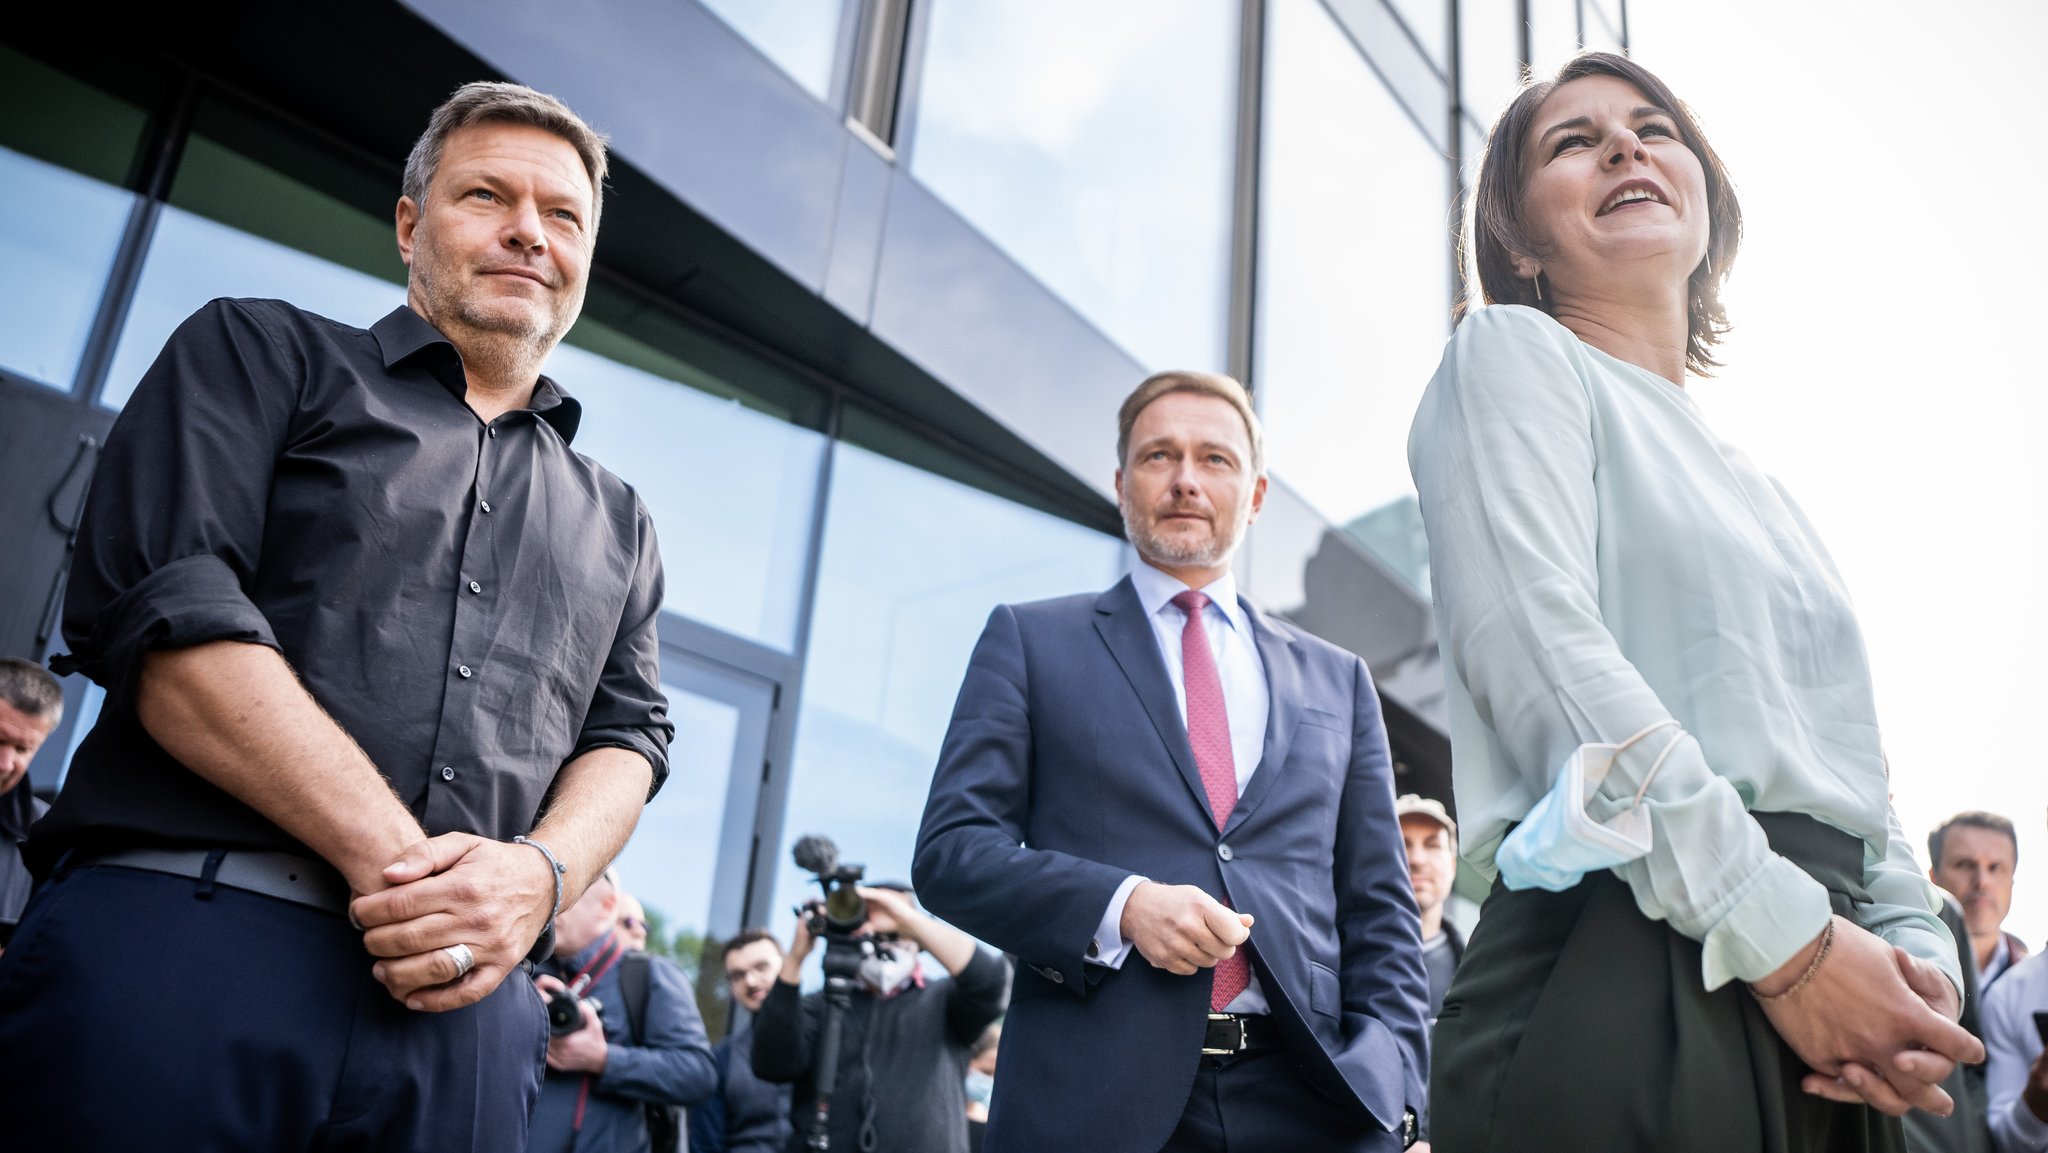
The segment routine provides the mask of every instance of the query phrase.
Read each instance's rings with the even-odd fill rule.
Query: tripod
[[[851,1008],[851,998],[865,954],[873,945],[873,940],[829,930],[823,934],[827,948],[821,962],[826,976],[824,1020],[815,1065],[816,1107],[806,1145],[808,1149],[824,1153],[830,1149],[829,1122],[832,1097],[836,1084],[844,1017]]]

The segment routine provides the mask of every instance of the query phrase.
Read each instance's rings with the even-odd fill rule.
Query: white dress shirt
[[[1583,343],[1554,319],[1525,306],[1487,306],[1459,325],[1417,412],[1408,448],[1429,541],[1464,858],[1491,876],[1498,844],[1552,786],[1567,756],[1584,743],[1618,741],[1657,722],[1679,721],[1685,732],[1643,797],[1654,833],[1651,853],[1616,869],[1644,914],[1701,943],[1704,988],[1767,976],[1821,932],[1832,910],[1824,886],[1772,849],[1750,811],[1806,814],[1862,840],[1868,903],[1856,915],[1866,928],[1963,982],[1953,941],[1936,914],[1940,904],[1892,810],[1863,638],[1842,580],[1815,532],[1785,491],[1709,428],[1691,396],[1671,382]],[[1630,805],[1663,741],[1648,741],[1620,758],[1590,807],[1601,821]]]
[[[2001,1153],[2043,1153],[2048,1150],[2048,1123],[2034,1116],[2022,1097],[2029,1069],[2044,1047],[2031,1015],[2037,1011],[2048,1011],[2048,953],[2030,956],[2011,968],[1984,997],[1979,1013],[1979,1024],[1988,1055],[1985,1071],[1987,1115],[1995,1148]]]
[[[1211,601],[1203,610],[1203,625],[1222,687],[1232,749],[1237,790],[1240,797],[1262,758],[1270,708],[1269,687],[1248,618],[1238,600],[1233,575],[1227,573],[1201,590]],[[1171,600],[1189,587],[1181,580],[1142,562],[1130,573],[1134,589],[1151,623],[1186,727],[1186,692],[1182,653],[1182,634],[1188,616]],[[1112,897],[1093,942],[1089,962],[1119,969],[1133,946],[1120,932],[1121,915],[1132,891],[1147,878],[1134,875],[1124,880]],[[1246,989],[1225,1007],[1231,1013],[1266,1014],[1269,1007],[1254,969]]]

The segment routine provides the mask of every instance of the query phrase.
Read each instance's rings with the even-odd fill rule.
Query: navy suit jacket
[[[1393,804],[1391,765],[1377,695],[1359,658],[1246,606],[1272,697],[1263,756],[1221,835],[1216,829],[1158,641],[1128,578],[1107,592],[995,609],[974,652],[939,759],[912,867],[919,898],[935,913],[1020,959],[1005,1029],[986,1147],[987,1153],[1036,1153],[1059,1148],[1155,1153],[1177,1126],[1198,1069],[1213,971],[1177,977],[1132,951],[1116,971],[1083,960],[1115,889],[1132,873],[1165,884],[1194,884],[1254,917],[1251,957],[1290,1054],[1306,1078],[1332,1100],[1355,1104],[1361,1126],[1387,1130],[1391,1148],[1406,1109],[1422,1112],[1426,1074],[1427,989],[1416,910]]]

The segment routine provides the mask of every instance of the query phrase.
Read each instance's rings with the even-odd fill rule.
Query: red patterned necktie
[[[1190,742],[1218,831],[1225,827],[1238,799],[1237,780],[1227,712],[1219,674],[1204,628],[1203,609],[1211,602],[1202,592],[1190,589],[1177,594],[1171,601],[1187,615],[1182,634],[1183,675],[1186,701],[1186,722]],[[1219,1012],[1245,990],[1251,977],[1247,953],[1242,945],[1232,957],[1215,965],[1210,1010]]]

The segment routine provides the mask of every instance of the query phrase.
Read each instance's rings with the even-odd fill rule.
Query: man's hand
[[[1784,1000],[1762,1002],[1764,1011],[1778,1033],[1814,1071],[1802,1081],[1804,1091],[1836,1101],[1862,1101],[1895,1117],[1915,1107],[1946,1117],[1954,1103],[1939,1086],[1957,1062],[1976,1063],[1984,1060],[1984,1046],[1924,998],[1940,999],[1916,972],[1911,985],[1892,948],[1852,922],[1836,916],[1833,948],[1805,987]],[[1807,969],[1818,949],[1818,937],[1777,972],[1754,985],[1765,997],[1791,987]]]
[[[584,1025],[572,1033],[550,1036],[546,1057],[547,1066],[555,1071],[569,1073],[580,1072],[595,1075],[602,1074],[608,1062],[608,1043],[604,1035],[601,1018],[588,1000],[580,1000],[579,1005]],[[534,978],[536,986],[550,1003],[567,988],[560,980],[547,973]]]
[[[372,971],[396,998],[414,1010],[440,1012],[472,1004],[491,993],[526,955],[545,927],[554,901],[554,876],[545,856],[527,846],[498,842],[462,833],[449,833],[411,845],[381,876],[391,888],[353,900],[350,910],[365,930],[365,946],[379,961]],[[467,945],[475,960],[474,969],[459,976],[454,961],[442,950],[455,944]]]
[[[802,965],[815,947],[816,941],[810,931],[805,911],[800,911],[790,946],[784,957],[780,978],[783,983],[791,985],[801,985]]]
[[[1151,964],[1179,975],[1189,975],[1227,959],[1249,938],[1253,917],[1227,908],[1198,887],[1190,885],[1168,886],[1145,880],[1132,889],[1123,910],[1119,930]]]
[[[2048,1050],[2036,1057],[2029,1070],[2026,1083],[2022,1093],[2022,1099],[2035,1118],[2048,1123]]]

